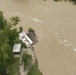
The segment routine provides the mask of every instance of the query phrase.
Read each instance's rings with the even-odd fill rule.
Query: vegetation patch
[[[15,26],[16,25],[18,24],[18,21],[19,23],[21,19],[17,16],[15,17],[11,17],[10,19],[10,23]]]
[[[13,45],[17,43],[21,43],[22,44],[22,48],[26,48],[25,42],[24,44],[20,39],[19,41],[19,32],[22,32],[23,28],[21,27],[20,27],[18,32],[16,28],[12,28],[12,26],[14,26],[18,24],[18,23],[21,19],[20,18],[16,16],[17,17],[12,17],[10,18],[10,22],[7,21],[4,17],[4,15],[2,11],[0,11],[0,75],[19,75],[20,60],[20,58],[14,58],[14,55],[12,51],[13,47]],[[24,63],[24,69],[26,69],[32,62],[32,56],[26,53],[23,53],[22,60],[23,65]],[[28,74],[29,75],[41,75],[43,74],[39,71],[38,66],[37,59],[34,65]],[[31,33],[33,33],[34,37],[36,35],[34,30],[31,28],[30,27],[28,31]]]
[[[38,63],[37,58],[33,66],[30,70],[27,75],[43,75],[38,68]]]
[[[20,63],[20,58],[16,57],[18,58],[14,58],[14,62],[13,60],[12,65],[11,63],[9,67],[9,71],[8,75],[19,75],[19,71]]]
[[[29,27],[28,32],[36,32],[31,28],[30,29]]]
[[[32,56],[25,52],[24,54],[23,52],[22,58],[22,62],[24,65],[24,71],[26,69],[29,64],[31,64],[32,60]]]

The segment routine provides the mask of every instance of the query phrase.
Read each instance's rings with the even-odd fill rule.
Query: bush
[[[24,42],[20,43],[22,44],[22,48],[27,48],[26,44]]]
[[[10,18],[11,24],[15,26],[17,24],[19,24],[17,23],[21,20],[17,15],[16,17],[12,17]]]
[[[36,32],[31,28],[30,29],[29,27],[28,32]]]
[[[26,68],[30,63],[31,65],[32,60],[32,56],[26,53],[23,53],[22,57],[22,61],[24,65],[24,69],[26,69]]]
[[[23,28],[21,26],[19,29],[19,33],[23,31]]]

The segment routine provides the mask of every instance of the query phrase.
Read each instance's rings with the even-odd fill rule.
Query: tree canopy
[[[6,19],[5,19],[2,11],[0,11],[0,75],[7,75],[7,71],[10,69],[8,69],[10,62],[12,62],[14,57],[12,51],[12,47],[13,49],[14,42],[19,35],[18,34],[17,29],[13,28],[12,30],[9,25],[10,24],[8,24]],[[19,20],[19,18],[18,17],[14,17],[16,18],[16,22],[15,25]],[[18,19],[18,20],[17,21],[17,19]]]
[[[29,27],[28,32],[36,32],[31,28],[30,29]]]
[[[11,17],[10,20],[11,24],[15,26],[17,23],[18,25],[18,23],[21,19],[17,16],[15,17]]]
[[[0,11],[0,30],[3,29],[5,29],[3,28],[7,25],[7,21],[5,19],[2,11]]]
[[[23,53],[22,57],[22,61],[24,64],[24,69],[30,64],[32,60],[32,56],[26,53]]]

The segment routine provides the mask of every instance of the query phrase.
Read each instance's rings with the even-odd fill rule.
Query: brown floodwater
[[[59,1],[61,2],[55,2],[51,0],[45,0],[47,1],[41,0],[0,0],[0,10],[4,12],[4,15],[6,19],[10,18],[12,16],[19,16],[21,19],[21,21],[17,26],[18,29],[21,25],[23,27],[24,31],[26,31],[27,33],[28,28],[32,27],[35,30],[38,37],[38,43],[34,45],[36,55],[38,59],[39,67],[40,71],[44,74],[42,75],[76,75],[76,6],[69,2]]]

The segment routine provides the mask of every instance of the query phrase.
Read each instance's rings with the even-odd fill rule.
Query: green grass
[[[42,75],[42,74],[38,68],[38,61],[36,60],[33,66],[27,75]]]
[[[20,62],[20,58],[16,57],[18,58],[15,58],[13,62],[11,62],[13,63],[9,65],[9,75],[19,75],[19,70]]]

